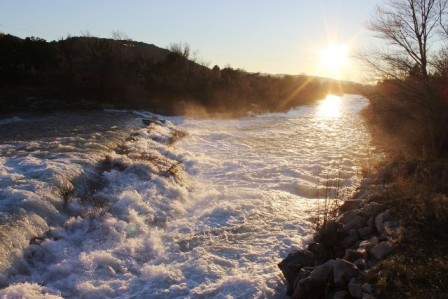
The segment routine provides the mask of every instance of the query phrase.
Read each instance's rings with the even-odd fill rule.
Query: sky
[[[376,42],[364,25],[371,17],[377,4],[384,2],[380,0],[230,0],[223,1],[211,0],[94,0],[0,0],[0,31],[21,37],[36,36],[52,41],[71,34],[76,36],[88,32],[93,36],[111,38],[113,30],[123,32],[133,40],[154,44],[165,49],[172,43],[188,43],[199,61],[212,67],[216,65],[221,67],[230,66],[248,71],[275,74],[306,74],[355,81],[362,81],[363,74],[354,59],[346,59],[333,53],[343,48],[349,55]]]

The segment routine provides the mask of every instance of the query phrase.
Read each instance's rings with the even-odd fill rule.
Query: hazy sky
[[[251,72],[261,72],[277,74],[297,74],[304,73],[312,75],[329,76],[358,81],[361,77],[352,60],[334,70],[322,65],[321,51],[331,44],[346,44],[349,52],[360,47],[367,46],[374,41],[363,26],[373,12],[375,5],[384,2],[379,0],[229,0],[222,1],[207,0],[94,0],[0,0],[0,31],[23,37],[32,35],[42,37],[49,41],[57,39],[68,34],[77,35],[87,31],[94,36],[103,37],[111,37],[112,31],[122,31],[134,40],[152,43],[163,48],[174,42],[187,42],[197,53],[199,60],[210,63],[211,67],[216,64],[222,67],[228,65],[234,68],[241,68]]]

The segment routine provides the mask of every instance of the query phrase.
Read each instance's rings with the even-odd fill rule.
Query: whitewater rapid
[[[76,125],[59,126],[60,121],[70,119],[65,115],[47,116],[43,118],[12,117],[0,120],[2,139],[0,146],[0,236],[1,256],[0,297],[99,298],[244,298],[284,297],[285,285],[276,264],[292,250],[305,246],[312,236],[314,228],[311,219],[322,196],[320,192],[330,179],[340,181],[340,193],[351,194],[360,183],[362,165],[372,158],[370,139],[358,113],[367,105],[367,99],[351,95],[342,97],[330,97],[314,105],[302,106],[285,113],[272,113],[237,119],[200,119],[156,116],[148,112],[116,111],[102,111],[90,116],[70,115]],[[18,137],[12,132],[27,129],[36,131]],[[64,201],[63,190],[69,190],[73,189]]]

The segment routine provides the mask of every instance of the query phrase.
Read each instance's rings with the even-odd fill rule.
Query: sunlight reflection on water
[[[322,100],[319,104],[319,106],[317,111],[317,115],[319,118],[330,119],[335,118],[339,118],[341,114],[341,97],[339,96],[329,94],[324,100]]]

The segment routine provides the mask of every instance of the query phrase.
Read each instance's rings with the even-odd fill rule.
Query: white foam
[[[276,264],[291,250],[305,246],[312,236],[313,228],[310,218],[319,200],[314,194],[323,186],[322,174],[332,178],[341,169],[341,178],[350,192],[359,181],[357,166],[364,158],[367,135],[355,113],[366,103],[347,97],[339,119],[319,119],[315,117],[316,105],[298,108],[285,113],[275,113],[233,120],[204,120],[168,118],[137,130],[120,151],[108,153],[108,166],[101,176],[103,184],[92,196],[105,202],[107,208],[90,209],[75,199],[69,205],[78,214],[65,216],[65,224],[48,227],[47,238],[40,243],[29,246],[22,246],[26,259],[19,256],[20,265],[9,278],[5,277],[3,282],[9,284],[0,294],[13,294],[19,286],[31,294],[52,294],[66,298],[156,297],[163,298],[205,297],[230,298],[262,297],[279,298],[284,297],[285,287]],[[6,178],[5,187],[12,185],[5,195],[11,202],[29,196],[31,202],[50,202],[48,207],[57,207],[57,199],[50,189],[50,182],[57,182],[64,173],[82,173],[86,171],[81,161],[99,160],[99,156],[89,157],[72,149],[64,149],[64,155],[57,159],[37,158],[34,154],[41,145],[37,143],[28,148],[33,157],[3,159],[5,165],[0,168],[0,176]],[[187,130],[188,136],[176,143],[171,144],[173,131]],[[154,114],[140,111],[133,114],[140,117],[153,118]],[[17,145],[3,145],[5,150],[14,150]],[[57,210],[38,215],[56,214]],[[178,163],[184,167],[173,170]]]

